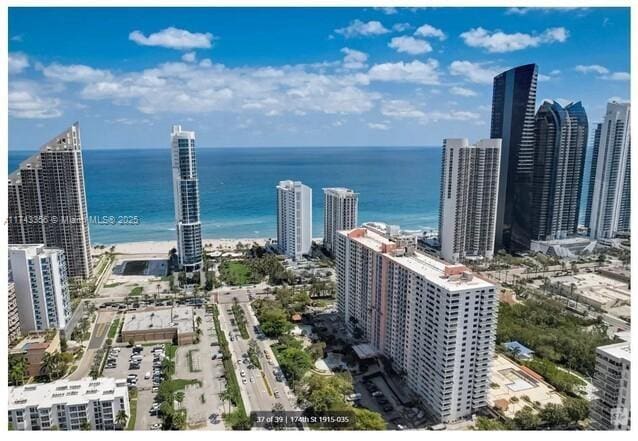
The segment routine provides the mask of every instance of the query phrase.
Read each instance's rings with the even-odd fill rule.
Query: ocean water
[[[432,147],[374,147],[307,147],[301,148],[201,148],[197,150],[202,228],[204,238],[276,237],[276,184],[283,179],[300,180],[313,189],[313,237],[320,237],[323,233],[323,188],[340,186],[352,188],[359,193],[359,222],[378,221],[399,225],[406,230],[437,229],[439,196],[441,149]],[[117,225],[89,224],[93,244],[175,239],[175,234],[170,156],[169,149],[83,150],[88,213],[91,218],[105,216],[138,216],[139,225]],[[9,151],[9,172],[13,170],[33,152]]]

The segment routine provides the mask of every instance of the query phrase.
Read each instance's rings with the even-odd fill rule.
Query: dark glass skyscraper
[[[491,128],[490,138],[502,138],[500,175],[495,238],[495,250],[504,249],[511,251],[527,249],[530,239],[530,215],[534,154],[534,118],[538,69],[536,64],[528,64],[511,69],[494,77]]]
[[[565,238],[575,234],[578,224],[583,172],[588,134],[588,122],[586,113],[580,102],[568,104],[564,109],[559,103],[547,100],[540,107],[535,118],[535,138],[532,206],[530,212],[532,240],[548,240]]]

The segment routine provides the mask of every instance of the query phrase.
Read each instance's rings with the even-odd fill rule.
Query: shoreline
[[[169,249],[177,247],[177,240],[157,241],[148,241],[128,242],[109,244],[103,243],[91,245],[93,251],[97,251],[96,246],[104,246],[105,251],[114,246],[114,252],[118,254],[164,254],[168,255]],[[239,243],[250,245],[256,243],[261,246],[265,245],[269,238],[209,238],[201,240],[205,249],[212,251],[217,250],[234,250]]]

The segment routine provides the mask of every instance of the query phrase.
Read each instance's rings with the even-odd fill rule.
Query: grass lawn
[[[137,398],[134,398],[130,400],[130,414],[129,419],[127,425],[127,430],[134,430],[136,421],[137,403]]]
[[[246,285],[252,281],[252,276],[250,267],[244,263],[239,261],[227,261],[219,268],[221,278],[224,282],[230,285],[237,286]]]
[[[104,288],[111,288],[119,286],[123,284],[125,282],[114,282],[112,283],[106,284],[105,283]]]
[[[129,296],[138,296],[142,295],[143,291],[143,287],[139,286],[137,286],[133,288],[129,294]]]
[[[197,384],[201,387],[203,383],[199,380],[193,379],[189,380],[183,379],[176,379],[170,380],[164,382],[169,386],[167,386],[171,392],[175,392],[184,389],[188,385]]]
[[[113,339],[115,338],[117,334],[119,329],[120,320],[121,319],[117,318],[111,323],[108,334],[108,338]]]

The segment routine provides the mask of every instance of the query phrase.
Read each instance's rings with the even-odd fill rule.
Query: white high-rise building
[[[180,125],[173,125],[171,136],[173,187],[176,226],[178,247],[177,249],[180,269],[186,272],[196,272],[202,267],[202,245],[197,165],[195,151],[195,131],[183,131]]]
[[[130,420],[131,413],[127,383],[126,379],[102,378],[94,380],[89,378],[73,381],[64,379],[49,383],[24,385],[9,388],[8,411],[8,421],[14,430],[80,430],[86,428],[92,430],[113,430],[123,425],[124,421],[117,417],[122,410]]]
[[[469,258],[492,258],[494,252],[498,190],[500,175],[500,157],[501,139],[480,140],[476,145],[470,145],[467,139],[445,139],[443,146],[441,177],[439,223],[439,239],[441,247],[441,256],[450,263]]]
[[[324,188],[324,237],[323,244],[325,249],[332,254],[334,249],[335,235],[337,231],[354,229],[358,223],[358,198],[359,194],[350,189],[337,187],[335,188]]]
[[[596,348],[596,364],[593,383],[597,390],[595,399],[591,402],[590,409],[591,427],[596,430],[631,430],[630,400],[631,390],[630,386],[631,374],[631,356],[630,341],[623,342],[604,346]]]
[[[351,335],[366,339],[374,350],[391,360],[396,370],[405,374],[406,383],[410,389],[428,408],[431,413],[443,423],[467,418],[486,405],[491,363],[495,348],[497,287],[473,274],[463,265],[446,263],[414,250],[414,242],[402,242],[376,228],[366,226],[336,233],[337,309]]]
[[[312,241],[312,189],[298,181],[284,180],[286,181],[280,181],[277,187],[277,239],[280,252],[291,258],[296,260],[309,253],[311,249]]]
[[[64,329],[72,314],[67,275],[67,265],[64,252],[60,249],[47,248],[41,244],[36,245],[9,245],[9,263],[15,284],[16,300],[21,329],[23,333],[45,330],[51,328]]]
[[[588,198],[585,216],[585,224],[589,229],[591,239],[612,239],[617,232],[630,232],[630,184],[631,178],[630,165],[631,161],[630,146],[630,103],[609,102],[603,122],[597,126],[594,137],[594,141]]]

